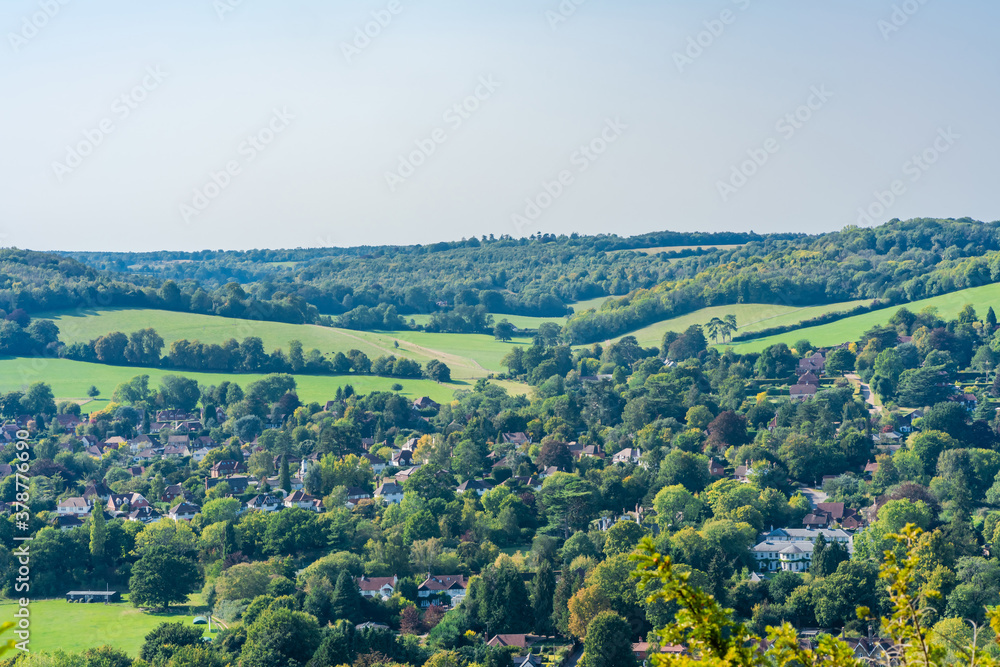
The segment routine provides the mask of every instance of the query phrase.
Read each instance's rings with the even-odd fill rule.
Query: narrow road
[[[826,502],[828,495],[819,489],[810,487],[799,487],[798,491],[804,495],[809,500],[811,508],[814,508],[820,503]]]
[[[868,384],[863,383],[858,375],[853,373],[844,374],[844,377],[855,386],[859,386],[862,397],[870,406],[870,410],[878,413],[882,413],[882,407],[877,401],[875,396],[871,390]]]
[[[583,644],[578,644],[580,645],[574,646],[573,651],[569,657],[564,667],[575,667],[583,654]]]

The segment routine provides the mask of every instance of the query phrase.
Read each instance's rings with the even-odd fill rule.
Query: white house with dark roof
[[[247,509],[256,510],[260,510],[266,512],[272,512],[276,511],[282,507],[282,502],[274,496],[269,494],[258,494],[246,503]]]
[[[641,460],[641,450],[637,448],[626,448],[613,455],[612,459],[613,463],[628,464],[626,463],[639,464]]]
[[[398,583],[398,579],[395,575],[391,577],[371,577],[363,576],[357,579],[360,594],[365,597],[371,598],[380,597],[385,600],[392,596]]]
[[[126,518],[129,521],[137,521],[146,524],[152,523],[160,520],[163,516],[156,509],[147,505],[138,508],[129,512]]]
[[[465,597],[468,585],[468,579],[463,575],[429,575],[426,580],[418,586],[418,598],[420,598],[422,607],[427,607],[431,605],[430,597],[434,595],[445,595],[449,598],[451,606],[457,606]]]
[[[375,490],[375,498],[387,503],[393,504],[402,502],[404,492],[402,486],[394,481],[384,482]]]
[[[492,489],[493,485],[486,481],[472,479],[464,482],[455,489],[456,494],[463,494],[467,492],[474,492],[481,496]]]
[[[190,521],[197,515],[200,510],[199,506],[183,501],[169,509],[168,516],[176,521],[181,520]]]

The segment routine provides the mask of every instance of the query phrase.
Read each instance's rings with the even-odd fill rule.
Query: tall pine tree
[[[282,457],[280,468],[280,479],[279,484],[286,494],[291,492],[291,484],[289,466],[287,456],[285,453]]]
[[[543,635],[550,635],[553,629],[552,619],[553,607],[553,600],[556,587],[556,583],[553,569],[549,560],[542,560],[531,586],[531,599],[534,615],[534,628],[536,633]]]
[[[341,571],[336,583],[333,594],[331,608],[333,619],[342,619],[356,622],[360,615],[361,599],[357,584],[352,576],[345,571]]]
[[[107,537],[107,530],[103,507],[100,503],[95,503],[91,515],[90,544],[90,552],[95,566],[104,559],[105,551],[105,545]]]

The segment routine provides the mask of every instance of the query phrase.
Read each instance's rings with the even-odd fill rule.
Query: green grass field
[[[374,332],[339,329],[312,325],[298,325],[225,318],[214,316],[145,309],[106,309],[102,310],[45,315],[60,327],[60,339],[67,343],[85,342],[114,331],[129,333],[148,326],[154,328],[165,341],[165,354],[173,340],[184,339],[209,343],[221,343],[230,338],[241,340],[249,336],[260,337],[268,351],[278,348],[287,349],[290,340],[300,340],[306,350],[316,348],[327,354],[358,348],[372,358],[388,354],[410,358],[422,363],[436,358],[448,364],[455,379],[473,379],[486,376],[489,372],[499,370],[498,360],[506,354],[507,346],[494,340],[491,336],[469,336],[462,334],[425,334],[418,332]]]
[[[410,358],[422,363],[436,358],[449,365],[454,379],[471,381],[503,370],[499,362],[514,344],[530,345],[530,340],[521,336],[512,343],[499,342],[489,335],[414,332],[378,332],[347,330],[311,325],[301,325],[243,320],[196,314],[144,309],[107,309],[77,313],[54,313],[45,315],[60,327],[60,339],[67,343],[84,342],[114,331],[130,332],[147,327],[153,327],[165,341],[164,355],[172,342],[181,339],[196,340],[206,343],[221,343],[230,338],[241,340],[248,336],[260,336],[266,349],[287,348],[289,340],[300,340],[306,350],[317,347],[324,353],[346,352],[352,349],[360,349],[372,358],[388,354]],[[544,318],[520,318],[544,321]]]
[[[902,305],[856,316],[823,325],[798,329],[794,331],[731,345],[739,353],[758,352],[771,345],[781,342],[791,346],[799,340],[806,339],[816,346],[829,346],[856,340],[867,330],[877,325],[886,324],[896,311],[904,307],[914,312],[918,312],[924,308],[930,306],[937,308],[939,316],[945,319],[953,319],[966,304],[972,304],[981,318],[990,306],[1000,307],[1000,283],[963,290]]]
[[[146,309],[129,309],[114,308],[107,309],[52,313],[40,316],[53,320],[60,329],[60,339],[67,343],[85,342],[114,331],[129,333],[147,327],[155,329],[164,340],[167,348],[175,340],[184,339],[206,343],[221,343],[231,338],[242,340],[249,336],[260,337],[268,351],[278,348],[287,349],[290,340],[300,340],[306,350],[318,347],[323,353],[359,349],[373,358],[390,353],[407,356],[394,348],[390,336],[310,325],[300,325],[229,318],[215,316]],[[425,356],[420,355],[418,360],[425,361]]]
[[[77,652],[103,645],[110,645],[125,651],[132,656],[137,656],[146,634],[163,622],[181,622],[190,625],[199,608],[183,606],[178,607],[165,614],[147,613],[133,607],[126,602],[107,605],[95,604],[68,603],[63,599],[34,601],[30,603],[31,634],[29,647],[32,652],[51,652],[59,649],[69,652]],[[0,604],[0,617],[8,621],[16,608],[13,603],[4,602]]]
[[[734,314],[737,318],[738,332],[752,332],[779,325],[792,324],[826,313],[846,310],[869,301],[857,301],[804,308],[800,308],[770,304],[739,304],[706,308],[675,318],[658,322],[628,334],[635,336],[640,344],[646,347],[657,346],[661,344],[664,333],[668,331],[682,332],[688,327],[694,324],[705,324],[715,317],[722,318],[729,314]]]
[[[33,382],[44,381],[52,386],[53,392],[58,399],[80,399],[86,397],[86,390],[93,384],[101,391],[101,398],[109,399],[118,384],[140,374],[150,375],[150,384],[155,386],[163,375],[173,374],[192,378],[204,385],[217,385],[226,380],[234,381],[243,386],[264,376],[256,374],[198,373],[155,368],[123,367],[89,363],[63,359],[19,358],[0,358],[0,392],[21,389]],[[350,383],[358,393],[365,394],[375,391],[391,391],[391,385],[398,383],[403,386],[402,394],[413,399],[425,395],[439,402],[450,401],[456,389],[473,387],[470,382],[460,381],[447,385],[424,379],[400,379],[369,376],[316,376],[300,375],[296,377],[298,395],[303,402],[326,402],[334,397],[337,387]],[[85,405],[84,412],[92,412],[95,406]]]
[[[561,326],[565,321],[566,317],[538,317],[493,313],[494,321],[499,322],[505,319],[520,329],[536,329],[542,322],[553,322]],[[613,297],[604,296],[570,304],[576,313],[591,309],[598,309],[604,302]],[[403,318],[408,322],[412,321],[419,325],[425,325],[429,323],[432,315],[426,314],[417,315],[407,315]]]

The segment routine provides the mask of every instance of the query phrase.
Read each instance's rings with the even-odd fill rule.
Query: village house
[[[370,493],[359,487],[348,487],[346,490],[346,507],[352,509],[362,500],[369,499],[372,497]]]
[[[392,504],[401,502],[404,494],[403,487],[395,482],[383,482],[375,491],[375,498],[387,503]]]
[[[371,453],[366,453],[360,456],[370,464],[374,473],[379,475],[387,466],[385,461]]]
[[[242,474],[247,472],[246,463],[243,461],[237,461],[228,459],[219,461],[212,466],[210,470],[210,476],[213,478],[225,477],[238,474]]]
[[[799,376],[797,384],[802,385],[811,385],[819,387],[820,383],[820,378],[813,371],[808,371]]]
[[[618,464],[639,464],[641,460],[641,450],[637,448],[626,448],[613,455],[612,462]]]
[[[163,516],[156,509],[150,506],[146,505],[133,510],[128,513],[127,518],[128,521],[136,521],[146,524],[155,522],[160,520]]]
[[[61,531],[70,530],[84,525],[83,521],[75,514],[58,514],[53,521],[53,526]]]
[[[799,361],[798,368],[800,373],[811,372],[818,374],[823,372],[825,365],[825,358],[823,354],[817,351],[810,356],[804,358]]]
[[[594,457],[604,459],[605,455],[598,446],[592,445],[582,445],[575,442],[571,442],[566,446],[575,459],[579,459],[586,457]]]
[[[529,648],[545,637],[528,634],[499,634],[494,636],[487,642],[487,646],[494,647],[512,647],[525,649]]]
[[[249,477],[245,476],[235,476],[226,478],[205,478],[205,485],[206,491],[210,490],[220,483],[225,483],[229,485],[231,495],[241,495],[246,493],[251,481]]]
[[[133,492],[134,493],[116,494],[111,494],[108,499],[106,509],[111,513],[117,513],[125,511],[131,511],[150,506],[149,503],[141,494]]]
[[[295,491],[285,498],[283,503],[286,508],[298,508],[305,509],[317,512],[321,511],[322,507],[322,502],[321,500],[302,491]]]
[[[157,450],[152,448],[148,448],[138,452],[134,457],[137,462],[144,463],[148,463],[156,459],[158,455]]]
[[[183,497],[187,497],[191,494],[185,490],[180,484],[173,484],[166,487],[160,497],[160,502],[171,503],[178,498]]]
[[[762,540],[751,549],[758,571],[773,572],[779,570],[798,572],[808,571],[816,539],[822,534],[827,543],[838,542],[846,546],[849,553],[853,551],[852,536],[842,529],[819,528],[804,528],[800,529],[780,528],[761,535]]]
[[[393,453],[391,459],[391,465],[395,467],[402,467],[411,466],[413,462],[413,452],[409,449],[403,449]]]
[[[909,433],[915,430],[914,422],[924,416],[923,410],[917,409],[905,415],[899,415],[897,419],[897,430],[901,433]]]
[[[721,477],[725,475],[725,465],[718,461],[714,456],[709,459],[709,472],[712,477]]]
[[[70,414],[60,414],[55,416],[55,419],[64,430],[72,431],[78,425],[82,423],[81,419],[78,416]]]
[[[92,505],[85,497],[72,497],[59,502],[57,508],[57,514],[62,515],[79,516],[88,514],[92,510]]]
[[[197,463],[201,463],[204,459],[211,451],[208,447],[202,447],[195,450],[191,453],[193,460]]]
[[[196,516],[201,509],[196,505],[182,501],[168,511],[168,517],[176,521],[181,520],[190,521]]]
[[[855,509],[845,508],[844,503],[826,502],[820,503],[807,515],[803,519],[803,525],[808,528],[825,528],[835,524],[847,529],[856,529],[864,523],[861,515]]]
[[[419,469],[420,466],[413,466],[400,471],[393,476],[394,481],[401,485],[402,484]]]
[[[283,506],[280,500],[274,496],[269,494],[258,494],[246,503],[247,510],[258,510],[266,512],[275,512]]]
[[[191,453],[187,445],[173,444],[168,444],[164,449],[163,456],[166,458],[180,458],[190,456]]]
[[[634,657],[640,664],[646,666],[650,651],[653,645],[648,642],[638,642],[632,644],[632,652]],[[687,654],[686,648],[679,645],[670,644],[660,647],[660,653],[678,656]]]
[[[813,396],[817,393],[817,386],[812,384],[796,384],[789,387],[789,393],[792,399],[799,400],[805,400]]]
[[[155,443],[146,435],[140,435],[129,441],[129,449],[131,453],[136,454],[140,451],[153,448]]]
[[[543,481],[541,477],[531,476],[513,476],[504,481],[503,484],[507,486],[523,485],[537,491],[540,491],[542,487]]]
[[[528,444],[531,444],[532,440],[528,435],[522,432],[516,432],[512,433],[502,433],[502,439],[504,443],[520,446]]]
[[[372,577],[362,576],[357,579],[360,594],[365,597],[371,598],[380,597],[385,600],[392,596],[398,583],[398,579],[395,575],[391,577]]]
[[[93,502],[95,498],[99,499],[103,502],[108,500],[112,493],[109,487],[106,486],[103,482],[97,481],[90,481],[83,492],[83,497]]]
[[[427,579],[418,586],[418,596],[421,608],[431,606],[431,598],[435,596],[448,597],[450,606],[457,606],[465,597],[469,580],[463,575],[429,575]]]
[[[469,491],[475,491],[480,497],[490,490],[494,487],[488,481],[474,480],[468,480],[459,485],[454,491],[458,494],[463,494]]]
[[[417,399],[413,402],[413,408],[416,410],[423,410],[427,409],[438,410],[441,408],[440,404],[425,396]]]

